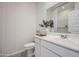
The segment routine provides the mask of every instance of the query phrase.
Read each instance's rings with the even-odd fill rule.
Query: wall
[[[0,19],[0,54],[2,53],[2,20]],[[1,14],[0,13],[0,17],[1,18]],[[0,10],[1,12],[1,8]]]
[[[11,54],[17,51],[24,49],[24,44],[29,43],[27,42],[33,41],[34,36],[35,32],[36,24],[36,4],[34,3],[23,3],[25,2],[21,3],[9,3],[5,2],[7,3],[3,2],[5,3],[0,3],[0,23],[1,21],[0,25],[0,29],[1,27],[0,32],[0,37],[1,35],[0,40],[0,54],[4,56],[5,55]]]

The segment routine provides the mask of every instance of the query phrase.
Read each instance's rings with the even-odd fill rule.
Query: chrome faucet
[[[64,34],[61,34],[61,38],[66,39],[68,36]]]

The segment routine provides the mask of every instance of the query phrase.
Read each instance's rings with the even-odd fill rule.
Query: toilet
[[[25,53],[24,54],[28,57],[32,57],[36,55],[34,55],[35,43],[33,42],[29,42],[31,43],[28,43],[24,45],[25,51]]]

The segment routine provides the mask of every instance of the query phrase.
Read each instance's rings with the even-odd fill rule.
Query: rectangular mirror
[[[70,24],[72,20],[69,22],[69,19],[71,19],[73,17],[69,18],[70,13],[73,13],[71,12],[75,11],[75,4],[77,3],[73,2],[62,2],[60,3],[59,3],[52,7],[47,10],[47,18],[48,20],[51,19],[54,21],[54,32],[65,33],[73,33],[73,31],[68,30],[71,28],[72,28],[73,25],[77,23],[72,24],[72,26],[68,25]],[[79,17],[79,14],[77,17],[79,19],[78,17]],[[74,20],[77,22],[78,20]],[[77,25],[79,25],[79,21],[78,23]],[[78,29],[77,32],[79,33]],[[73,14],[75,14],[74,12]],[[79,12],[78,11],[78,13],[79,13]],[[75,17],[74,16],[74,18],[75,18]]]

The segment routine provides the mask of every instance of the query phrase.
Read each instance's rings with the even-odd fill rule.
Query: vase
[[[40,34],[44,36],[46,35],[46,28],[45,27],[41,27],[41,31]]]

